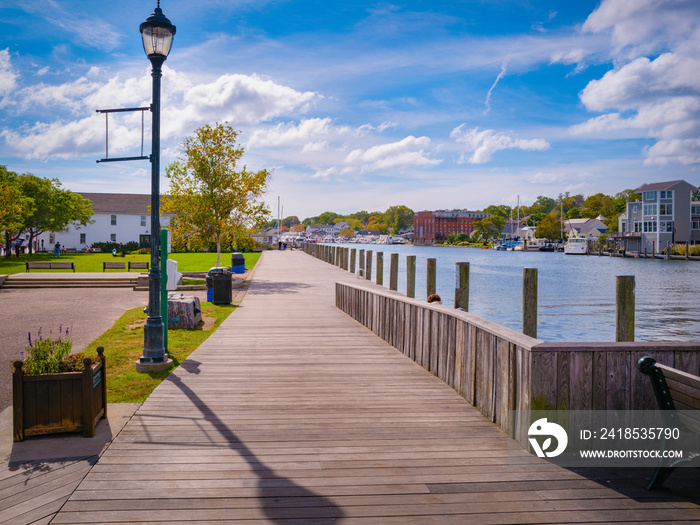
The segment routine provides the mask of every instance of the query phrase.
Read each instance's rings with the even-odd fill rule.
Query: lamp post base
[[[136,371],[140,373],[158,373],[166,371],[172,368],[173,364],[173,360],[171,358],[167,358],[163,361],[157,362],[149,361],[145,362],[140,360],[135,363],[136,367]]]

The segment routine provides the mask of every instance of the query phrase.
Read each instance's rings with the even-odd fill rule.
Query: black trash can
[[[233,252],[231,256],[231,269],[232,273],[239,274],[245,273],[245,261],[244,257],[242,253],[237,253]]]
[[[210,269],[206,278],[207,286],[211,288],[211,302],[216,305],[230,305],[232,302],[232,277],[230,268],[226,267],[219,267]]]

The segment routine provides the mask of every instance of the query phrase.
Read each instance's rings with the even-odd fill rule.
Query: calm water
[[[697,288],[700,276],[700,262],[611,258],[594,256],[574,256],[561,253],[529,252],[510,252],[469,248],[373,245],[350,244],[346,247],[373,251],[373,282],[376,276],[376,251],[384,252],[384,285],[389,287],[390,253],[399,253],[399,292],[406,293],[406,255],[416,255],[416,298],[426,298],[426,259],[437,258],[437,291],[446,306],[454,305],[455,262],[470,262],[470,312],[518,331],[522,331],[522,276],[524,267],[538,268],[538,338],[545,341],[615,341],[615,297],[616,275],[635,275],[636,328],[635,341],[700,341],[700,294]]]

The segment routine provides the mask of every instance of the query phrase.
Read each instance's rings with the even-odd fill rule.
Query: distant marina
[[[615,257],[571,257],[559,252],[502,251],[460,247],[453,248],[406,245],[348,244],[353,249],[384,253],[384,284],[389,282],[389,253],[399,253],[399,292],[406,293],[406,255],[417,256],[416,298],[426,298],[426,259],[437,259],[437,291],[446,306],[452,307],[454,302],[455,263],[470,262],[470,312],[516,330],[522,328],[522,285],[523,267],[538,267],[539,287],[538,338],[547,341],[615,341],[615,278],[619,275],[634,275],[636,279],[636,341],[700,341],[700,296],[696,289],[700,273],[700,265],[681,261],[657,259],[650,260]],[[372,281],[376,280],[374,263]]]

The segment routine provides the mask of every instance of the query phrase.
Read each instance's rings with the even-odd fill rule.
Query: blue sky
[[[177,27],[173,48],[163,70],[162,167],[176,159],[181,141],[201,125],[227,121],[240,131],[248,169],[274,169],[266,201],[274,208],[280,195],[285,214],[306,217],[325,211],[383,210],[402,203],[414,209],[482,208],[490,204],[532,203],[539,195],[614,193],[648,182],[681,179],[700,185],[700,4],[695,0],[621,0],[587,1],[495,0],[374,2],[163,0],[161,8]],[[150,165],[147,161],[95,164],[104,154],[105,119],[95,109],[149,105],[151,93],[150,65],[142,50],[138,26],[154,9],[156,1],[4,0],[0,5],[0,162],[13,171],[57,178],[73,191],[150,193]],[[141,121],[137,113],[110,117],[110,156],[140,155]],[[147,115],[145,150],[150,146]]]

